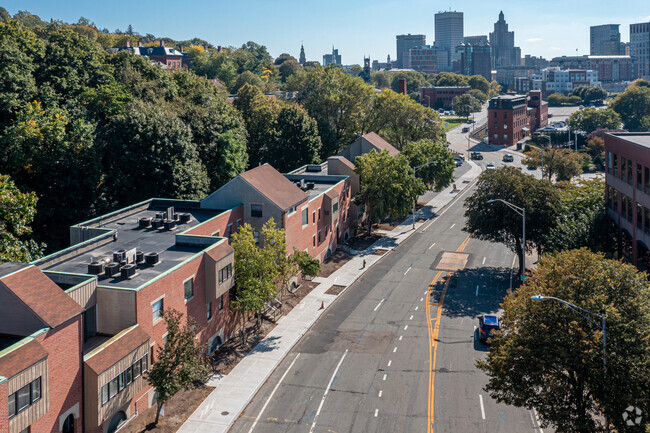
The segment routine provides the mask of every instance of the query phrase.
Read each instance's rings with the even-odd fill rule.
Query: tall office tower
[[[303,66],[306,62],[306,58],[304,48],[304,47],[301,43],[301,47],[299,59],[299,64]]]
[[[464,36],[463,41],[464,44],[470,44],[473,46],[484,46],[489,45],[488,40],[488,36],[486,35],[478,35],[476,36]]]
[[[590,26],[590,55],[620,55],[620,39],[619,24],[604,24],[606,25]]]
[[[338,54],[338,49],[332,48],[332,53],[323,55],[323,66],[327,66],[327,65],[332,63],[335,64],[342,65],[341,59],[341,55]]]
[[[439,49],[448,51],[448,63],[447,68],[451,68],[452,62],[460,60],[460,53],[456,53],[456,47],[460,45],[463,41],[464,28],[463,19],[463,12],[440,12],[435,14],[434,21],[435,39],[434,46]]]
[[[494,25],[494,31],[489,34],[489,42],[492,48],[492,59],[493,67],[497,68],[509,66],[520,66],[521,62],[521,53],[520,48],[514,46],[514,31],[508,31],[508,25],[504,18],[502,10],[499,15],[499,19]]]
[[[459,70],[461,74],[469,76],[476,75],[482,75],[486,80],[491,81],[491,48],[489,44],[481,45],[473,45],[470,43],[462,43],[457,47],[457,51],[461,54],[461,58]]]
[[[650,22],[642,23],[630,24],[630,56],[636,59],[639,69],[639,76],[646,79],[650,79]]]
[[[411,49],[420,47],[426,45],[426,35],[414,35],[408,34],[406,35],[396,35],[396,47],[397,55],[395,65],[398,69],[406,68],[406,62],[408,62],[409,52]]]

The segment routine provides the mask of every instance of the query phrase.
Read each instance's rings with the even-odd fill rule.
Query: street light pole
[[[499,201],[505,204],[522,217],[522,263],[521,274],[522,279],[525,275],[526,269],[525,265],[526,243],[526,234],[525,223],[526,217],[525,208],[516,206],[511,203],[506,201],[502,199],[492,199],[487,201],[487,203],[491,203]]]
[[[607,384],[607,366],[606,337],[606,314],[597,314],[576,305],[555,297],[538,295],[535,295],[530,298],[537,301],[550,300],[557,301],[567,306],[594,325],[602,330],[603,334],[603,362],[604,382],[603,387],[604,393],[603,395],[605,406],[607,401],[607,394],[606,390]],[[610,432],[609,424],[609,420],[606,408],[604,410],[604,414],[606,426],[606,431]],[[588,315],[590,315],[601,319],[601,323],[599,324],[595,321],[591,319]]]
[[[416,171],[429,165],[437,164],[439,162],[435,161],[430,161],[424,164],[414,167],[413,166],[414,180],[416,175]],[[413,230],[415,230],[415,221],[416,215],[415,217],[415,212],[417,197],[414,200],[413,204],[412,221]]]

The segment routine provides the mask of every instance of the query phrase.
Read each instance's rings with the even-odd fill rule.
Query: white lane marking
[[[431,249],[434,245],[435,247],[435,243],[436,242],[432,243],[430,247],[427,249]]]
[[[423,298],[421,298],[420,301],[421,302],[425,299]]]
[[[484,265],[486,260],[486,258],[485,256],[482,262],[482,265]]]
[[[478,296],[479,289],[479,285],[476,286],[476,291],[475,296]]]
[[[382,390],[380,390],[378,394],[378,397],[381,398],[382,396]]]
[[[485,415],[485,411],[484,408],[482,395],[479,394],[480,406],[481,410],[482,418],[484,421],[486,419]]]
[[[316,425],[316,423],[331,385],[342,363],[348,352],[347,349],[342,356],[333,373],[328,383],[316,413],[312,424],[310,429],[310,433],[312,433]]]
[[[404,329],[405,331],[408,327],[408,325],[405,325]]]
[[[409,319],[410,320],[412,320],[414,316],[412,314]]]
[[[387,376],[388,375],[384,374],[383,379],[383,381],[385,381]]]
[[[394,354],[397,350],[397,347],[394,347],[393,352]]]
[[[517,255],[515,255],[513,256],[513,260],[511,266],[512,267],[516,266],[515,265],[515,263],[517,259]]]
[[[378,309],[384,301],[386,299],[382,299],[379,303],[374,309],[373,311],[377,311]]]
[[[428,292],[429,291],[425,291],[424,294],[426,295]]]
[[[451,225],[453,226],[450,227],[450,230],[453,229],[454,225],[455,227],[455,223]]]
[[[301,353],[298,353],[289,366],[276,385],[263,406],[251,427],[249,433],[253,431],[261,416],[277,390],[299,357]]]
[[[399,341],[401,341],[403,337],[404,336],[400,336],[399,339]]]
[[[404,273],[405,276],[411,269],[411,267],[409,267]]]
[[[374,417],[377,417],[378,415],[378,409],[375,409]]]
[[[539,427],[539,417],[538,413],[537,413],[535,408],[532,409],[535,416],[535,419],[538,425],[538,428],[540,433],[544,433],[541,427]]]
[[[392,360],[389,360],[387,366],[390,367],[392,363]]]

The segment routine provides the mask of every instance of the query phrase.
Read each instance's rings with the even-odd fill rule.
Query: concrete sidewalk
[[[222,433],[228,430],[285,356],[314,323],[327,309],[338,296],[325,293],[334,285],[349,286],[383,256],[374,254],[377,249],[390,251],[414,233],[411,216],[365,251],[353,251],[354,257],[327,278],[316,277],[314,281],[320,283],[295,307],[278,321],[277,326],[226,376],[213,377],[207,384],[216,387],[181,427],[178,433]],[[472,168],[455,182],[456,190],[451,186],[440,192],[421,209],[416,214],[416,221],[416,229],[426,223],[452,201],[480,175],[482,169],[471,161],[466,161]],[[363,259],[367,261],[364,269]],[[321,302],[325,308],[320,310]]]

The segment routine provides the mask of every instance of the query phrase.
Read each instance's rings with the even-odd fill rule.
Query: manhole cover
[[[451,252],[444,252],[436,268],[440,270],[455,271],[464,269],[467,263],[468,259],[468,254]]]
[[[220,413],[222,414],[220,415],[224,416],[229,415],[229,412],[228,411],[224,411]]]

